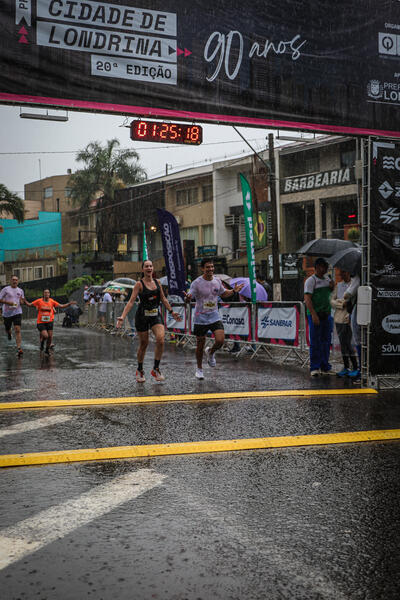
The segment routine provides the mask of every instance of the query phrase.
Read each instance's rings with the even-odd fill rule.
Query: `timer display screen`
[[[191,145],[199,145],[202,143],[203,133],[202,127],[198,125],[142,120],[138,120],[131,123],[131,132],[130,136],[132,140],[182,144]]]

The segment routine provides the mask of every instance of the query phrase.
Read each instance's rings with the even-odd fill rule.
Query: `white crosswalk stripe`
[[[28,432],[34,430],[69,421],[73,417],[66,415],[56,415],[32,420],[14,425],[4,429],[0,429],[0,438],[5,436]]]
[[[109,512],[118,506],[135,498],[161,484],[166,476],[147,469],[143,469],[120,476],[109,483],[98,486],[76,498],[67,501],[43,511],[32,517],[0,531],[0,570],[53,542],[64,537],[76,529]]]

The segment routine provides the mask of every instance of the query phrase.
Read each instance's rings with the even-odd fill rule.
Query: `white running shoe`
[[[216,361],[215,354],[211,354],[210,351],[211,350],[209,347],[205,349],[205,356],[206,354],[207,361],[210,367],[215,367],[216,365]]]
[[[151,371],[151,375],[157,382],[161,382],[165,380],[165,376],[161,373],[159,369],[157,368],[158,369],[154,369]]]
[[[136,381],[139,383],[144,383],[146,381],[144,371],[141,371],[137,370],[136,373]]]
[[[204,379],[204,377],[203,370],[199,368],[196,368],[195,378],[196,377],[198,379]]]

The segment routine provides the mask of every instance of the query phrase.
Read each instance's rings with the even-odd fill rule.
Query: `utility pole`
[[[271,205],[272,238],[273,279],[273,301],[281,301],[282,298],[280,276],[279,253],[278,224],[276,199],[275,174],[274,137],[272,133],[268,135],[269,165],[269,181]]]

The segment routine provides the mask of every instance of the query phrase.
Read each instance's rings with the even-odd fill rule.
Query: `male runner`
[[[0,293],[0,301],[3,305],[3,319],[6,333],[9,340],[12,339],[11,329],[14,324],[14,329],[17,348],[17,354],[20,358],[23,354],[23,351],[21,347],[21,326],[22,310],[21,303],[27,304],[25,299],[23,290],[18,287],[19,278],[14,275],[11,279],[11,285],[4,287]]]
[[[214,262],[208,258],[204,258],[201,262],[201,267],[203,274],[192,282],[189,293],[184,296],[189,303],[193,296],[196,300],[193,332],[197,338],[196,353],[197,365],[195,376],[198,379],[204,379],[204,375],[202,367],[203,354],[207,331],[214,333],[215,338],[213,346],[205,350],[205,352],[208,364],[212,367],[216,366],[215,352],[224,345],[225,337],[224,330],[218,309],[218,297],[225,299],[232,296],[243,288],[244,284],[236,285],[232,290],[227,290],[223,285],[220,279],[214,277]]]

